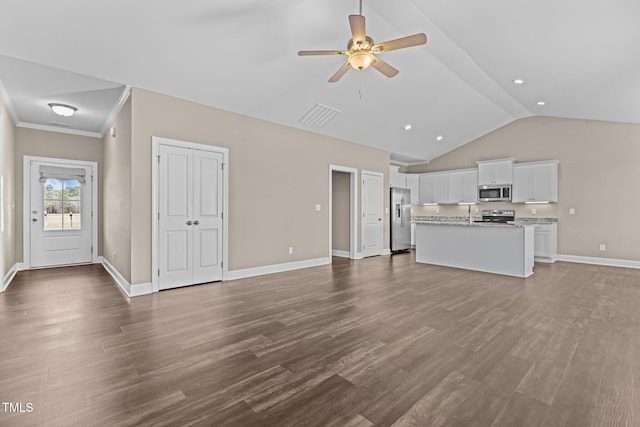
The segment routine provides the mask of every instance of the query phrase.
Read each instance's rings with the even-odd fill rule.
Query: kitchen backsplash
[[[518,204],[494,202],[490,203],[480,203],[475,205],[471,205],[471,210],[472,216],[481,216],[481,211],[485,210],[504,209],[515,210],[516,214],[516,218],[521,217],[558,217],[558,211],[557,204]],[[468,205],[440,205],[434,206],[412,205],[412,216],[468,216]],[[531,212],[535,208],[535,214]]]

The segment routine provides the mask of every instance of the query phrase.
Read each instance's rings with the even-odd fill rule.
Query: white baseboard
[[[560,254],[556,257],[558,261],[561,261],[577,263],[590,264],[607,266],[620,267],[640,269],[640,261],[627,260],[606,258],[590,257],[579,256],[569,255],[564,255]]]
[[[98,262],[101,263],[106,270],[112,277],[121,290],[125,293],[126,296],[131,297],[131,285],[119,272],[115,267],[110,264],[108,260],[101,256],[102,257],[98,257]]]
[[[19,264],[20,263],[15,263],[9,270],[5,275],[3,278],[2,286],[1,287],[0,292],[4,292],[6,290],[18,271],[20,271]]]
[[[332,256],[347,258],[350,258],[350,252],[348,251],[339,250],[333,249],[332,252]]]
[[[146,283],[134,284],[130,285],[130,289],[129,296],[132,297],[140,296],[149,294],[153,293],[152,282],[148,282]]]
[[[277,273],[312,267],[330,264],[331,262],[330,257],[321,258],[299,261],[279,264],[263,266],[231,271],[228,272],[228,280],[235,280],[269,274]]]
[[[356,253],[354,258],[355,260],[359,260],[364,259],[364,257],[362,252],[357,252],[359,253]]]
[[[384,249],[383,248],[381,255],[385,256],[386,255],[391,255],[391,250],[388,248]]]
[[[151,282],[138,284],[131,284],[120,274],[118,270],[103,257],[98,257],[98,262],[102,264],[115,281],[119,287],[128,297],[132,297],[150,294],[153,292]]]

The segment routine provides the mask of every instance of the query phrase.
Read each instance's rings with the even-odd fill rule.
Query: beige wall
[[[621,259],[640,261],[640,224],[638,217],[640,210],[640,125],[595,121],[538,117],[533,117],[516,121],[432,161],[429,165],[410,167],[409,172],[426,172],[475,167],[475,161],[512,157],[518,162],[524,162],[555,159],[559,161],[559,202],[548,206],[536,205],[480,204],[479,208],[517,207],[518,216],[531,216],[531,209],[536,207],[538,216],[555,216],[559,217],[558,234],[558,253],[567,255]],[[456,207],[441,207],[441,214],[459,212],[467,208]],[[436,207],[420,207],[414,211],[418,214],[432,214]],[[599,244],[606,244],[606,252],[599,251]],[[575,208],[575,215],[569,215],[569,208]]]
[[[15,237],[16,224],[15,207],[16,203],[15,194],[15,166],[14,161],[16,144],[15,139],[16,128],[7,111],[4,105],[0,101],[0,110],[2,134],[0,136],[0,140],[2,144],[1,150],[2,168],[2,195],[3,201],[2,205],[3,211],[2,235],[3,267],[1,270],[2,275],[0,278],[0,288],[3,286],[1,280],[17,261],[16,256]]]
[[[347,173],[334,171],[332,173],[332,249],[343,251],[350,251],[350,183],[351,175]]]
[[[23,159],[24,155],[98,162],[99,194],[103,193],[102,176],[102,139],[96,138],[18,127],[16,133],[15,168],[15,201],[16,223],[15,236],[16,258],[21,263],[23,259]],[[102,222],[99,215],[98,222],[98,255],[102,254]],[[102,212],[102,197],[98,197],[98,212]]]
[[[132,92],[132,182],[131,205],[131,283],[145,283],[151,281],[151,136],[158,136],[229,148],[230,157],[229,174],[229,271],[238,269],[327,257],[329,252],[328,207],[329,164],[381,172],[385,174],[385,188],[388,187],[389,156],[387,152],[205,106],[140,89],[134,88]],[[384,224],[384,247],[388,248],[388,224]],[[294,246],[294,255],[288,255],[288,246]],[[322,210],[316,213],[314,206],[321,203]]]
[[[103,157],[104,161],[103,174],[103,204],[102,219],[103,229],[102,252],[105,259],[118,270],[127,281],[131,281],[131,137],[131,98],[122,107],[112,126],[116,131],[116,138],[112,137],[110,131],[103,139]]]

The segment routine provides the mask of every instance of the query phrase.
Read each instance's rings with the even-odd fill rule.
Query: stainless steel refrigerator
[[[403,188],[390,188],[391,202],[390,204],[391,208],[390,228],[391,232],[390,240],[391,244],[391,251],[395,252],[403,250],[407,250],[411,248],[411,203],[410,190]]]

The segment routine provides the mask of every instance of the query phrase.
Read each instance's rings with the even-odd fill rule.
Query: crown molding
[[[13,122],[16,126],[19,122],[19,119],[12,102],[1,80],[0,83],[0,98]]]
[[[131,86],[125,85],[121,94],[119,98],[106,120],[100,132],[102,138],[111,127],[121,109],[129,97],[131,92]]]
[[[97,138],[101,138],[104,136],[97,132],[92,132],[73,129],[54,126],[46,125],[35,124],[26,122],[20,122],[16,124],[17,127],[33,129],[54,132],[68,134]]]

